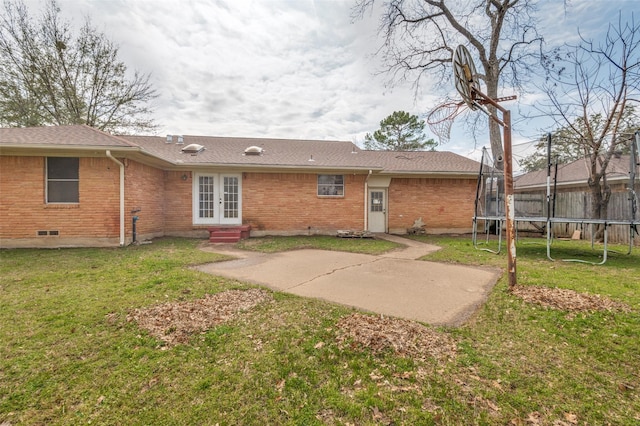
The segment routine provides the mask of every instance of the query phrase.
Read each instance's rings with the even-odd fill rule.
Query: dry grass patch
[[[573,290],[565,289],[534,286],[516,286],[512,290],[513,294],[528,302],[538,304],[545,307],[574,312],[617,311],[630,312],[631,308],[626,304],[614,301],[606,297],[590,294],[580,293]]]
[[[366,348],[376,353],[391,350],[401,356],[420,360],[431,357],[441,360],[447,360],[455,357],[457,346],[455,341],[445,334],[433,330],[415,322],[406,320],[381,316],[374,316],[355,313],[341,319],[337,324],[337,340],[339,345],[350,345],[355,348]]]
[[[211,295],[206,295],[204,298],[185,302],[170,302],[142,309],[135,309],[127,318],[128,322],[135,321],[139,327],[145,329],[153,336],[171,345],[187,343],[192,335],[203,332],[234,318],[241,312],[273,299],[270,292],[260,289],[252,289],[248,290],[231,290]]]

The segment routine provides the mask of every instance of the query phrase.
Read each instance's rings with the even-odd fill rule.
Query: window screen
[[[47,203],[79,203],[79,158],[59,157],[47,157],[46,170],[47,180],[46,184],[47,190]]]
[[[318,175],[317,195],[322,196],[344,196],[344,175]]]

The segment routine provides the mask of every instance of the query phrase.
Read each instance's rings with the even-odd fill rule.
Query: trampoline
[[[628,179],[626,183],[627,205],[623,207],[618,215],[607,219],[556,215],[556,204],[558,193],[558,177],[558,164],[553,164],[551,156],[551,135],[547,135],[546,197],[538,202],[527,199],[526,194],[518,193],[518,181],[516,180],[515,206],[516,242],[520,224],[526,224],[528,231],[535,230],[546,235],[546,253],[549,260],[554,261],[551,252],[554,235],[554,227],[560,224],[571,225],[582,232],[586,229],[590,231],[592,251],[594,249],[596,229],[602,229],[603,246],[601,260],[596,262],[579,259],[559,259],[568,262],[578,262],[601,265],[607,261],[609,232],[612,227],[623,227],[628,229],[628,250],[627,254],[631,254],[634,246],[634,240],[640,226],[640,219],[638,215],[638,168],[640,164],[640,131],[636,131],[630,142],[628,169]],[[506,221],[502,191],[503,185],[501,174],[484,148],[478,178],[472,232],[473,245],[477,249],[499,254],[502,248],[502,232]],[[487,244],[491,233],[497,234],[498,238],[497,250],[479,246],[478,239],[481,225],[483,225]],[[582,210],[586,212],[586,204]]]

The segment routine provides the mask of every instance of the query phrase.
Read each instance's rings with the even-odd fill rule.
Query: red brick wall
[[[194,228],[193,224],[192,205],[192,193],[193,175],[191,172],[177,171],[168,171],[164,173],[165,197],[164,201],[165,221],[165,232],[169,235],[188,235]],[[186,180],[182,180],[182,176],[187,176]]]
[[[393,178],[389,187],[388,227],[391,232],[400,232],[412,226],[415,220],[421,217],[426,225],[427,232],[436,230],[445,231],[466,231],[471,229],[476,187],[476,179],[404,178]]]
[[[120,224],[119,195],[119,166],[108,158],[79,158],[79,204],[45,204],[45,157],[24,157],[2,156],[0,160],[0,239],[24,239],[24,246],[91,245],[117,245],[119,241]],[[125,239],[128,244],[132,238],[132,216],[138,215],[137,229],[138,239],[164,235],[165,229],[165,172],[130,160],[119,159],[125,166]],[[59,236],[38,236],[37,231],[59,231]],[[131,213],[135,209],[142,209],[136,213]],[[4,247],[10,244],[0,243]]]
[[[70,238],[95,238],[100,239],[117,238],[119,234],[119,213],[118,209],[119,191],[119,183],[118,166],[106,158],[80,158],[79,167],[79,204],[45,204],[45,157],[28,157],[0,156],[0,240],[18,238],[36,238],[43,239],[43,245],[47,245],[45,238],[52,240]],[[59,231],[59,237],[37,237],[37,231]]]
[[[132,219],[135,214],[139,219],[136,225],[137,241],[147,238],[164,235],[165,223],[165,206],[164,171],[133,161],[118,159],[125,164],[125,226],[127,239],[132,239]],[[138,212],[132,214],[132,210],[139,210]]]
[[[71,241],[70,245],[117,245],[119,236],[119,166],[107,158],[80,158],[80,200],[79,204],[59,205],[45,203],[45,157],[0,156],[0,246],[10,246],[9,240],[28,240],[42,246],[64,245],[63,239]],[[364,229],[364,183],[367,175],[345,174],[345,197],[317,197],[317,173],[269,173],[245,172],[242,176],[243,223],[252,225],[254,231],[265,233],[326,233],[341,229]],[[132,235],[132,215],[138,215],[137,230],[139,239],[164,235],[195,235],[207,226],[194,226],[192,222],[192,172],[164,171],[129,160],[120,159],[125,165],[125,220],[126,242],[130,242]],[[388,226],[391,232],[399,232],[411,226],[417,217],[422,217],[428,229],[465,230],[470,228],[475,192],[475,179],[421,179],[393,178],[389,188]],[[37,237],[38,230],[59,231],[59,237]]]
[[[243,222],[251,224],[253,230],[269,232],[329,232],[339,229],[364,229],[364,185],[365,175],[345,174],[345,196],[335,198],[317,196],[317,174],[285,173],[254,173],[245,172],[243,176]]]

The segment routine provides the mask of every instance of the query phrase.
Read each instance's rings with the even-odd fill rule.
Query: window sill
[[[77,209],[80,207],[79,203],[45,203],[44,208],[47,209]]]

